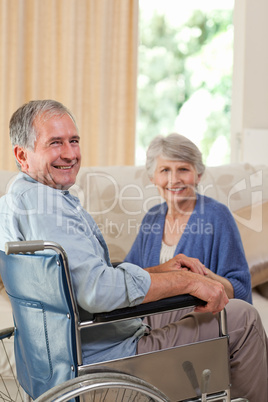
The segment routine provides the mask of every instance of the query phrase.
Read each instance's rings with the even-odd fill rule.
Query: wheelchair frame
[[[55,251],[60,257],[67,284],[74,320],[77,366],[73,371],[77,370],[77,377],[54,387],[35,399],[40,402],[55,400],[63,401],[71,399],[97,389],[113,389],[115,383],[118,389],[124,388],[138,391],[140,395],[146,395],[156,401],[212,401],[231,401],[230,390],[228,343],[228,338],[225,309],[219,315],[219,337],[215,339],[125,358],[101,363],[86,365],[82,364],[81,341],[80,333],[83,329],[98,325],[103,325],[108,323],[170,311],[205,303],[191,295],[181,295],[146,304],[117,310],[111,312],[96,314],[92,317],[86,312],[78,308],[74,295],[71,277],[68,266],[68,259],[65,251],[58,243],[43,241],[28,241],[24,242],[12,242],[6,243],[6,254],[34,253],[49,249]],[[178,393],[177,378],[183,378],[183,384],[188,395],[183,392]],[[164,375],[163,360],[167,360],[169,365],[173,362],[168,376]],[[216,368],[218,370],[221,384],[214,380]],[[219,365],[214,355],[218,353],[221,364]],[[247,401],[241,398],[232,401]],[[178,360],[183,362],[178,368]],[[210,356],[212,347],[212,357],[208,358],[208,353]],[[224,382],[224,388],[219,389]],[[198,377],[201,382],[199,386]]]

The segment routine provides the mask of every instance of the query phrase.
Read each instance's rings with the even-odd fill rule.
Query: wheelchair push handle
[[[8,256],[10,254],[29,253],[33,253],[37,251],[43,251],[45,248],[45,242],[41,240],[38,240],[34,241],[25,241],[7,242],[5,245],[5,252]]]
[[[14,327],[8,327],[10,328],[0,329],[0,340],[2,340],[6,338],[9,338],[14,335]]]

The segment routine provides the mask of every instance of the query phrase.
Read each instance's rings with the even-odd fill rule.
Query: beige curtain
[[[0,169],[13,170],[15,166],[9,140],[8,126],[11,115],[20,105],[32,99],[42,99],[51,98],[61,101],[75,114],[80,131],[83,166],[114,165],[134,164],[136,101],[137,50],[138,36],[138,0],[0,0],[0,86],[0,124],[1,148]]]

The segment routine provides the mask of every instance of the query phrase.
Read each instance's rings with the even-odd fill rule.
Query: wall
[[[266,136],[263,136],[263,129],[268,129],[268,47],[266,43],[266,38],[268,38],[268,26],[267,22],[268,10],[268,0],[236,0],[234,11],[234,60],[233,83],[231,133],[232,151],[232,162],[250,162],[255,163],[255,161],[268,164],[268,157],[266,159],[263,153],[264,148],[268,149],[268,130]],[[245,133],[248,133],[248,129],[262,129],[261,131],[257,130],[251,131],[256,139],[250,154],[244,152],[246,147],[246,137]],[[261,132],[261,136],[257,135]]]

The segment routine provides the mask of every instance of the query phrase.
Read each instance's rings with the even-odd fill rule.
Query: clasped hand
[[[205,267],[197,258],[188,257],[183,254],[178,254],[167,262],[154,267],[147,268],[148,272],[154,274],[159,273],[163,273],[169,277],[169,280],[174,281],[178,283],[178,294],[188,293],[207,302],[206,306],[197,306],[195,309],[196,312],[209,312],[216,313],[222,310],[229,301],[224,284],[220,281],[210,277],[210,270]],[[218,277],[218,274],[213,276]]]

